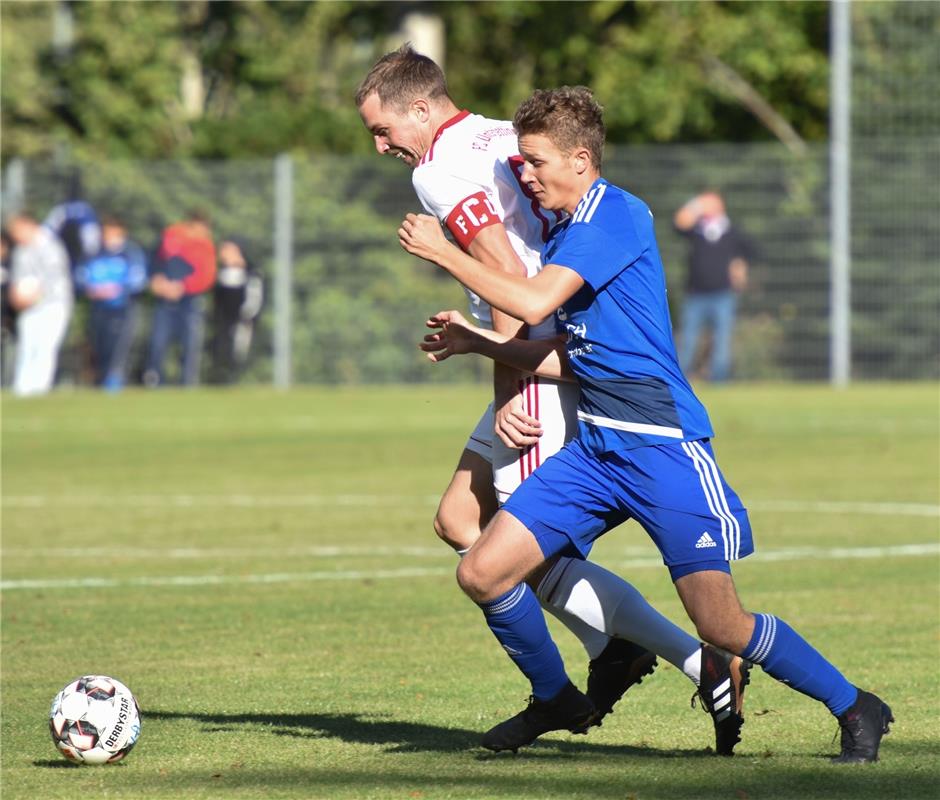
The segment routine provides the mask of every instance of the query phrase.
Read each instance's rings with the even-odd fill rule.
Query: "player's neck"
[[[594,170],[589,170],[576,177],[572,184],[572,190],[564,207],[564,209],[569,215],[573,215],[580,201],[589,190],[596,180],[600,177],[600,173]]]
[[[432,137],[435,136],[442,126],[460,113],[460,109],[451,101],[448,99],[433,107],[430,120],[430,128],[432,132]]]

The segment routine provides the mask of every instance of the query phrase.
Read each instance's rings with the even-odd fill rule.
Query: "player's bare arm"
[[[408,214],[398,231],[400,244],[409,253],[437,264],[492,306],[531,325],[539,324],[576,293],[585,282],[575,271],[563,266],[548,264],[533,278],[524,278],[493,270],[483,269],[478,261],[447,241],[437,220],[429,215]]]
[[[438,332],[426,335],[419,346],[428,356],[429,360],[438,363],[454,355],[475,353],[509,365],[518,370],[557,380],[576,381],[569,367],[562,338],[535,340],[520,339],[472,325],[456,310],[439,312],[427,320],[426,325]]]
[[[525,448],[535,443],[541,434],[541,422],[525,413],[518,389],[521,376],[518,370],[498,362],[494,362],[494,430],[506,446],[515,449]],[[528,275],[525,266],[512,247],[503,225],[498,222],[480,230],[469,245],[468,252],[478,261],[494,269],[522,277]],[[493,330],[511,337],[527,338],[527,329],[521,321],[494,308],[492,312]]]

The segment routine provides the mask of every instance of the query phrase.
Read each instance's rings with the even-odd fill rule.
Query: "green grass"
[[[79,393],[3,403],[2,798],[640,798],[751,798],[932,798],[940,796],[940,677],[938,673],[938,386],[860,386],[845,391],[774,385],[703,391],[719,433],[714,445],[728,479],[750,507],[759,553],[736,566],[736,579],[746,607],[775,613],[792,623],[856,682],[884,696],[898,717],[877,765],[837,769],[825,759],[838,749],[835,722],[821,706],[756,672],[747,693],[745,734],[734,759],[713,758],[709,716],[688,706],[692,685],[675,669],[663,665],[586,738],[554,733],[517,756],[488,754],[477,747],[480,732],[522,707],[528,688],[453,582],[455,559],[430,530],[432,511],[485,396],[480,387],[221,392]],[[141,741],[124,764],[99,768],[69,766],[54,750],[45,725],[51,697],[75,675],[110,673],[132,687],[144,711]],[[595,559],[632,580],[665,614],[689,627],[665,571],[643,532],[630,523],[598,543]],[[573,678],[583,685],[587,659],[571,635],[551,623]],[[861,549],[922,545],[910,556]],[[103,586],[50,584],[94,578],[112,582]]]

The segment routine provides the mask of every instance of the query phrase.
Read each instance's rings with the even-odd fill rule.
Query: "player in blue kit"
[[[481,745],[492,750],[517,750],[549,730],[564,729],[582,733],[588,725],[598,725],[628,689],[654,669],[657,654],[691,679],[715,725],[715,754],[731,756],[743,723],[743,693],[751,666],[740,658],[703,644],[658,613],[635,588],[616,575],[585,559],[558,557],[547,579],[529,587],[522,583],[504,598],[483,608],[487,625],[494,630],[509,619],[527,638],[500,642],[531,684],[531,701],[518,724],[498,725],[483,735]],[[540,252],[551,228],[563,215],[544,211],[519,181],[523,162],[511,122],[491,119],[459,109],[449,95],[444,74],[436,63],[405,45],[379,59],[360,84],[355,103],[380,155],[395,157],[412,169],[412,183],[424,209],[441,220],[460,247],[486,266],[530,276],[541,270]],[[435,516],[434,531],[461,556],[466,555],[497,508],[540,463],[576,434],[578,384],[521,373],[497,363],[494,370],[494,399],[471,433]],[[558,653],[544,619],[543,607],[578,637],[590,658],[586,691],[582,694],[561,672],[543,669],[543,651]],[[535,339],[556,337],[554,317],[533,328],[494,310],[471,294],[470,315],[482,325],[505,334]]]
[[[398,234],[407,251],[436,263],[493,306],[532,325],[555,313],[567,341],[523,341],[472,326],[457,312],[441,312],[427,323],[440,331],[429,335],[422,346],[434,361],[471,351],[537,374],[575,379],[581,387],[578,435],[520,486],[496,515],[458,569],[459,584],[481,606],[498,602],[521,581],[554,578],[547,561],[557,554],[586,556],[597,538],[632,517],[642,525],[659,548],[680,597],[701,638],[762,666],[771,676],[826,704],[841,725],[841,754],[833,760],[850,764],[877,760],[880,742],[894,716],[880,698],[855,686],[787,624],[771,614],[747,612],[740,606],[729,563],[754,551],[747,511],[719,470],[709,441],[713,434],[709,418],[678,366],[667,307],[665,281],[650,210],[642,201],[599,177],[605,130],[601,109],[585,87],[538,91],[518,109],[513,121],[525,163],[522,178],[544,209],[567,211],[568,217],[554,228],[542,250],[543,269],[529,280],[485,268],[446,241],[435,218],[408,214]],[[565,675],[561,659],[543,666]],[[522,724],[516,717],[505,725]]]

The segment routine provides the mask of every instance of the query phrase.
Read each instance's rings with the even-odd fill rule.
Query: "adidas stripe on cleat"
[[[704,708],[711,714],[714,723],[716,742],[715,751],[717,755],[732,756],[735,745],[740,741],[740,731],[743,724],[743,692],[749,682],[750,662],[707,644],[702,644],[701,677],[698,694]],[[691,702],[694,708],[696,698],[694,694]]]

